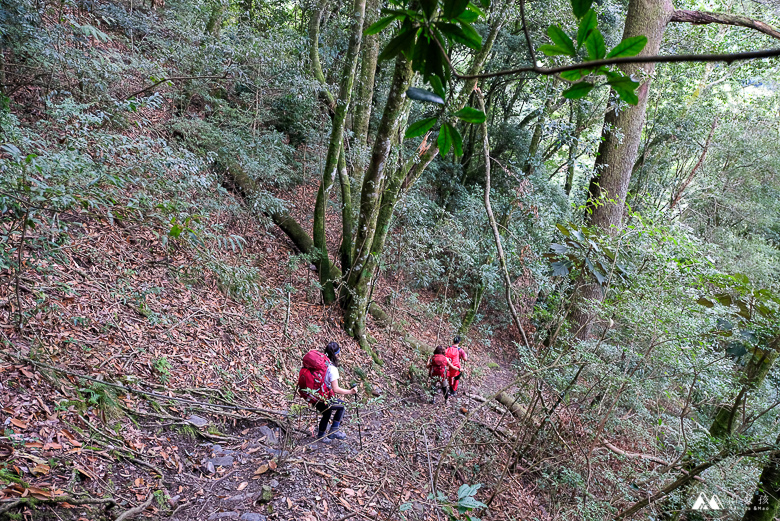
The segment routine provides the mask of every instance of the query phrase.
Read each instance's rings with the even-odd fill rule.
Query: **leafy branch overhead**
[[[547,34],[554,45],[544,44],[538,50],[549,56],[567,56],[575,58],[582,55],[583,46],[585,52],[583,57],[586,63],[589,61],[637,56],[647,45],[647,37],[641,36],[625,38],[608,53],[602,34],[598,28],[597,13],[591,8],[592,0],[572,0],[573,13],[578,20],[578,27],[574,40],[562,29],[556,25],[550,25]],[[595,74],[606,77],[606,83],[612,87],[622,100],[634,106],[639,101],[635,91],[639,84],[630,77],[613,68],[602,65],[598,67],[590,67],[562,72],[559,76],[564,80],[576,83],[563,92],[564,97],[571,99],[578,99],[587,95],[595,86],[595,82],[583,80]]]
[[[489,6],[489,0],[481,0],[480,5],[464,0],[428,0],[417,2],[390,1],[392,8],[384,9],[382,18],[366,29],[365,34],[376,34],[397,21],[399,27],[395,35],[386,45],[378,57],[382,60],[392,59],[401,54],[411,61],[413,70],[419,73],[432,90],[409,88],[406,96],[414,100],[442,105],[442,110],[437,116],[419,120],[408,126],[406,138],[420,137],[430,131],[437,123],[441,122],[437,142],[441,154],[446,155],[451,148],[456,156],[462,155],[462,136],[454,123],[455,119],[474,124],[482,123],[486,117],[482,111],[472,107],[465,107],[453,113],[448,113],[445,105],[446,87],[451,75],[449,57],[459,45],[478,52],[482,46],[482,38],[472,24],[485,15],[481,8]]]

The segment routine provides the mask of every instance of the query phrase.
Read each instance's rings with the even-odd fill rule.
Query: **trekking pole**
[[[361,452],[363,450],[362,437],[362,433],[361,422],[359,412],[359,407],[357,401],[357,392],[354,396],[355,403],[356,417],[357,415],[359,434],[360,448]],[[358,384],[354,382],[352,389],[357,388]]]

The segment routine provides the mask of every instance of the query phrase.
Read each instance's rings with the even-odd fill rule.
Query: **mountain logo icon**
[[[724,508],[722,503],[716,495],[712,495],[709,499],[702,491],[697,498],[692,508],[694,510],[721,510]]]

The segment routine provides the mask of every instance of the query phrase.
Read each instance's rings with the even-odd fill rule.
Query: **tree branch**
[[[544,75],[552,75],[564,72],[586,68],[591,69],[609,65],[639,63],[671,63],[694,62],[725,62],[729,64],[736,61],[771,58],[780,56],[780,48],[756,51],[720,54],[693,54],[640,56],[615,58],[589,61],[580,63],[556,67],[546,67],[530,66],[479,74],[462,75],[458,73],[445,54],[445,59],[452,70],[453,76],[461,80],[488,78],[505,76],[528,72]]]
[[[768,35],[776,39],[780,39],[780,31],[763,22],[739,15],[701,11],[681,10],[675,10],[670,21],[671,22],[691,23],[697,25],[710,24],[715,23],[725,25],[729,25],[750,28]]]
[[[154,88],[163,83],[171,81],[180,81],[196,79],[228,79],[228,74],[226,73],[220,76],[213,75],[197,76],[175,77],[171,77],[162,79],[155,82],[151,85],[132,94],[128,95],[125,99],[128,100],[146,92]]]

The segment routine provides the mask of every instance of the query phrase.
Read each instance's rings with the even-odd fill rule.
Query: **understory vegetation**
[[[293,487],[262,503],[263,516],[279,519],[467,519],[714,519],[771,520],[780,514],[780,159],[780,60],[742,54],[779,47],[780,4],[772,3],[625,1],[546,0],[532,4],[507,0],[206,1],[6,0],[0,8],[0,339],[3,355],[3,433],[0,444],[0,518],[77,519],[62,503],[98,509],[115,504],[160,518],[201,519],[209,503],[190,508],[216,482],[175,488],[170,473],[201,473],[183,439],[235,442],[261,418],[284,429],[283,447],[253,479],[310,479],[287,471],[307,449],[299,424],[307,413],[294,394],[301,355],[334,339],[347,346],[343,371],[364,389],[364,424],[379,423],[349,469],[371,486],[344,485],[322,466],[332,496],[304,481],[305,495],[319,498],[293,507]],[[425,361],[457,333],[470,354],[460,403],[436,410],[427,404]],[[155,478],[120,479],[119,461],[158,466]],[[109,465],[102,479],[85,467],[87,455]],[[698,497],[717,498],[717,510],[696,508]],[[657,56],[735,55],[667,61]],[[207,429],[190,419],[211,414]],[[33,514],[37,500],[51,510]]]

